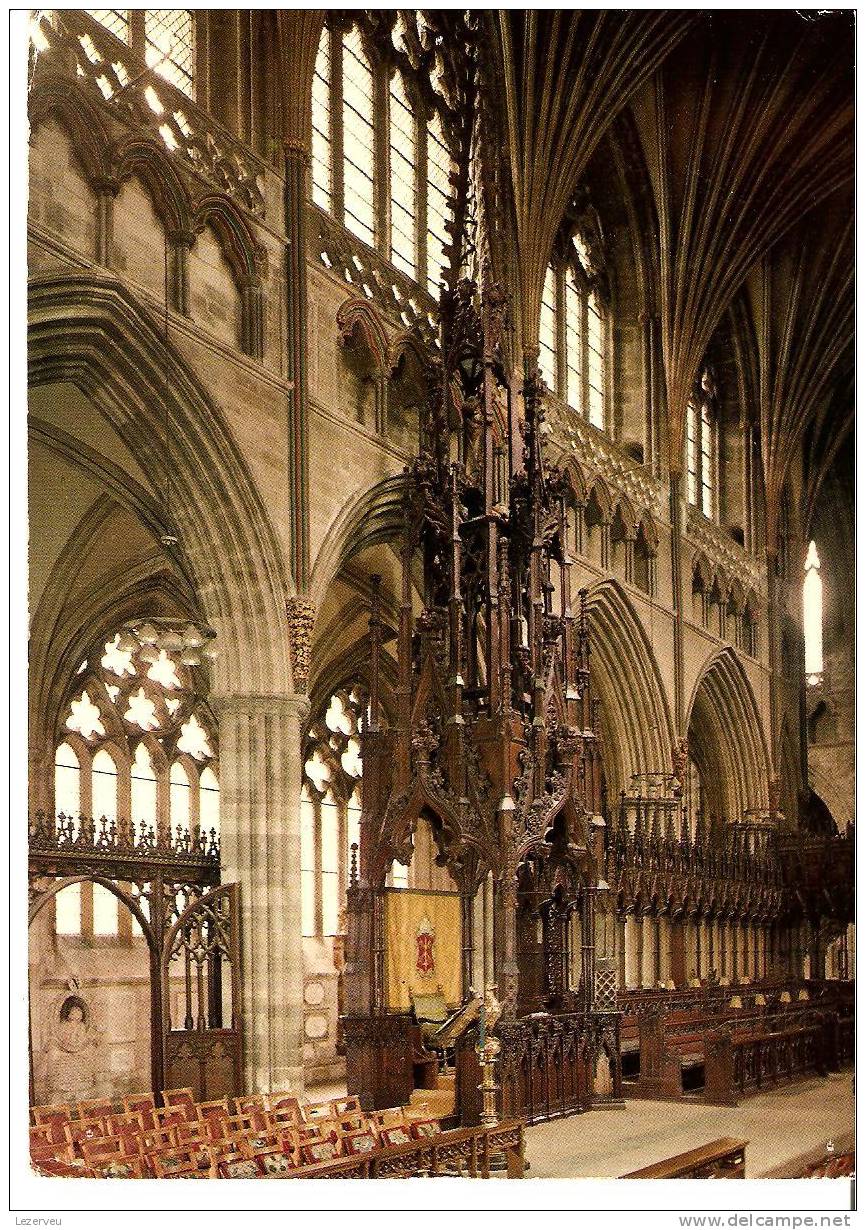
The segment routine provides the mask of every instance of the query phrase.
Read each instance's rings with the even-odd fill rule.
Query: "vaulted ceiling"
[[[776,500],[795,457],[810,449],[812,479],[827,469],[853,415],[853,291],[852,266],[854,144],[853,18],[851,12],[502,10],[479,13],[480,57],[488,62],[481,79],[491,96],[481,100],[501,124],[495,139],[511,194],[501,226],[513,235],[509,273],[524,353],[531,358],[537,349],[541,292],[554,241],[589,163],[605,135],[625,124],[632,138],[624,169],[642,178],[656,233],[642,239],[653,284],[651,307],[659,314],[668,410],[670,469],[679,471],[687,400],[714,333],[726,317],[749,336],[738,338],[738,353],[753,361],[772,549]],[[288,139],[303,142],[308,130],[308,97],[323,11],[280,12],[279,37],[284,69],[284,117]],[[432,30],[441,15],[424,11]]]

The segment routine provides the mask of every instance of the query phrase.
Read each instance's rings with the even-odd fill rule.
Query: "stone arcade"
[[[149,1131],[150,1173],[163,1174],[166,1150],[228,1141],[220,1111],[246,1143],[208,1160],[210,1174],[254,1163],[250,1133],[288,1133],[290,1163],[367,1174],[487,1170],[498,1152],[519,1173],[527,1125],[645,1097],[728,1106],[792,1081],[825,1078],[854,1062],[853,33],[849,14],[695,11],[38,10],[29,25],[29,666],[30,1078],[35,1158],[94,1169],[120,1141]],[[739,1134],[696,1168],[742,1168]]]

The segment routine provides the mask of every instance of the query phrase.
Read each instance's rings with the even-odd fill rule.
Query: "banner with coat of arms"
[[[410,1005],[409,990],[432,993],[440,986],[448,1004],[459,1004],[462,997],[461,974],[461,910],[459,894],[424,892],[408,889],[385,892],[384,902],[385,964],[386,1005],[392,1009],[408,1009]]]

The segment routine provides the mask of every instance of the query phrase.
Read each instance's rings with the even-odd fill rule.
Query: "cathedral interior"
[[[29,993],[30,1149],[37,1174],[144,1177],[380,1177],[438,1173],[542,1175],[545,1125],[559,1122],[561,1177],[612,1173],[586,1147],[587,1123],[666,1122],[611,1177],[650,1167],[655,1177],[761,1175],[761,1129],[806,1098],[847,1115],[854,1054],[854,31],[851,11],[34,10],[28,42]],[[827,1158],[819,1128],[772,1156],[780,1177],[853,1173],[853,1116]]]

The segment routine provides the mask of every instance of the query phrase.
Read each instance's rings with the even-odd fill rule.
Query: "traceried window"
[[[176,637],[177,649],[157,648],[144,625],[135,636],[126,628],[96,646],[76,673],[63,717],[54,766],[54,811],[70,838],[82,833],[82,817],[94,823],[94,835],[128,826],[137,835],[161,832],[166,841],[170,835],[177,849],[186,849],[203,834],[209,842],[219,836],[219,783],[213,719],[201,699],[201,684],[191,663],[198,655],[185,644],[182,626]],[[87,882],[62,889],[55,899],[56,934],[109,938],[118,935],[117,897],[108,890]],[[141,933],[132,919],[132,935]]]
[[[194,59],[195,53],[193,12],[189,10],[85,10],[89,15],[133,49],[153,70],[189,97],[194,99]]]
[[[306,936],[329,936],[338,934],[344,924],[342,914],[351,866],[353,844],[358,845],[360,833],[362,763],[360,753],[360,731],[366,717],[366,695],[360,684],[339,689],[332,695],[322,717],[309,728],[304,753],[304,779],[300,809],[301,837],[301,895],[302,933]]]
[[[810,541],[804,566],[805,574],[803,585],[803,623],[805,647],[805,668],[807,685],[814,686],[822,682],[823,674],[823,583],[820,573],[821,563],[814,540]]]
[[[341,31],[325,27],[320,40],[312,87],[312,200],[389,261],[397,270],[423,285],[434,296],[438,295],[449,239],[447,224],[450,212],[452,158],[443,121],[449,109],[435,68],[428,79],[418,65],[424,19],[420,14],[399,12],[393,16],[392,48],[382,56],[375,40],[367,41],[356,25]]]
[[[586,254],[586,248],[578,234],[569,246],[567,255],[548,268],[542,297],[539,334],[539,364],[546,383],[553,392],[601,431],[606,428],[607,340],[606,311]],[[564,312],[564,321],[560,325],[560,312]]]
[[[716,492],[715,473],[717,449],[716,439],[717,433],[716,413],[713,400],[707,389],[702,389],[701,395],[694,394],[688,403],[686,421],[686,461],[687,497],[689,504],[697,508],[709,519],[714,519],[716,514]]]
[[[124,42],[129,43],[130,39],[129,10],[85,10],[89,15]]]
[[[188,10],[145,10],[145,57],[147,64],[172,84],[193,98],[194,68],[194,30],[192,13]]]
[[[565,294],[566,316],[565,340],[566,344],[566,399],[573,409],[583,412],[583,374],[582,369],[584,345],[583,314],[582,298],[572,269],[566,276]]]

